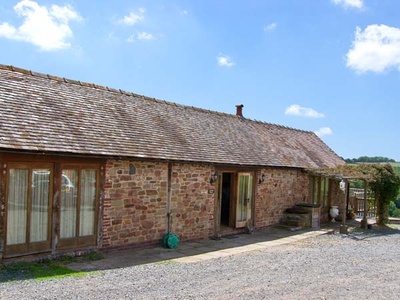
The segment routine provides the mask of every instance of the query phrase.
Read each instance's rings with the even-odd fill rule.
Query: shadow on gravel
[[[122,268],[152,263],[162,264],[177,263],[172,260],[184,257],[208,254],[212,254],[218,251],[233,251],[238,248],[271,241],[278,241],[282,239],[306,233],[315,229],[299,229],[275,227],[271,227],[260,230],[255,230],[250,234],[241,233],[237,234],[211,238],[204,240],[187,241],[183,242],[175,249],[169,249],[165,248],[160,245],[155,245],[144,248],[136,248],[110,251],[99,254],[102,257],[91,257],[88,259],[79,259],[75,258],[58,260],[49,260],[48,263],[26,262],[19,262],[12,264],[0,265],[0,284],[9,281],[37,279],[48,279],[65,276],[78,276],[86,274],[88,272],[105,270]]]
[[[306,235],[310,232],[315,231],[319,231],[323,233],[329,233],[338,232],[341,224],[339,222],[331,223],[321,224],[321,228],[305,229],[292,228],[272,227],[260,230],[254,230],[252,234],[237,234],[229,236],[216,237],[205,240],[182,242],[176,249],[168,249],[158,245],[146,248],[137,248],[106,252],[101,254],[102,256],[92,260],[69,261],[64,261],[62,265],[67,270],[60,270],[59,275],[57,270],[53,269],[54,273],[49,277],[66,276],[78,276],[87,272],[123,268],[152,263],[163,264],[172,264],[177,263],[176,259],[201,255],[207,256],[208,258],[219,257],[219,252],[230,253],[240,253],[240,249],[246,246],[247,251],[254,251],[261,243],[265,247],[274,244],[278,245],[287,241],[295,241],[295,236]],[[350,220],[347,224],[349,228],[348,234],[341,236],[344,238],[348,238],[360,241],[384,235],[399,234],[400,224],[397,228],[372,226],[372,229],[362,229],[359,222],[355,220]],[[20,268],[16,270],[10,270],[2,269],[0,264],[0,283],[12,280],[20,280],[36,278],[47,278],[47,275],[39,276],[31,275],[31,273]]]
[[[371,226],[371,229],[364,229],[358,226],[359,227],[353,227],[349,228],[349,232],[348,234],[343,236],[345,238],[349,238],[354,240],[361,241],[378,237],[383,236],[387,236],[391,235],[400,234],[400,226],[398,225],[379,225],[375,224]]]

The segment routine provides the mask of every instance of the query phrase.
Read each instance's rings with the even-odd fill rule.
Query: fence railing
[[[370,201],[367,201],[367,206],[365,209],[364,204],[364,199],[360,199],[356,198],[354,202],[354,212],[357,217],[363,217],[364,215],[364,210],[368,211],[367,212],[367,217],[375,217],[376,215],[376,206],[374,205],[369,205]]]

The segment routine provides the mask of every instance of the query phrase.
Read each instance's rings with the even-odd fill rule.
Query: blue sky
[[[243,115],[248,118],[316,132],[336,153],[345,158],[364,156],[386,156],[400,161],[400,140],[398,136],[398,127],[400,84],[400,1],[396,0],[145,0],[138,1],[18,0],[1,0],[0,5],[0,63],[73,79],[99,84],[181,104],[234,114],[236,104],[244,104]]]

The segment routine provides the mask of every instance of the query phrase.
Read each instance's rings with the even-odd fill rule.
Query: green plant
[[[88,252],[80,256],[68,255],[63,255],[53,259],[43,259],[33,262],[18,262],[4,265],[0,265],[0,282],[34,279],[39,280],[44,280],[52,278],[58,278],[68,276],[84,276],[88,272],[76,271],[72,270],[65,266],[66,265],[73,262],[80,262],[98,260],[103,258],[102,254],[94,251]]]
[[[389,205],[389,216],[391,217],[400,218],[400,210],[397,205],[394,201],[391,201]]]
[[[47,261],[45,262],[23,262],[13,263],[8,265],[4,265],[0,266],[0,282],[19,280],[35,279],[42,280],[49,278],[61,277],[68,276],[81,276],[85,274],[85,272],[74,271],[64,266],[52,261]]]

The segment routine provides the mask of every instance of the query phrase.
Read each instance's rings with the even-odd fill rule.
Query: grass
[[[17,262],[5,265],[0,265],[0,283],[4,282],[20,280],[45,280],[70,276],[84,276],[89,272],[77,271],[72,270],[65,266],[66,264],[74,262],[81,262],[102,259],[102,254],[95,252],[91,252],[78,257],[70,255],[61,256],[55,259],[45,259],[34,262]]]

